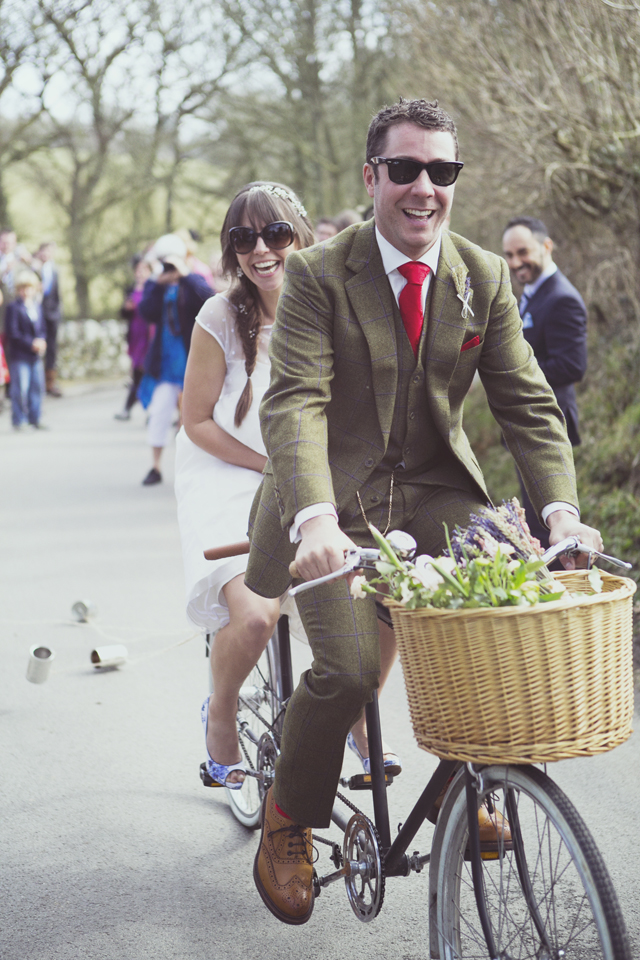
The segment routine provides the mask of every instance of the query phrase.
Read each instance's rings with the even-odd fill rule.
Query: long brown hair
[[[236,427],[240,426],[251,405],[253,397],[251,378],[257,360],[258,340],[262,319],[258,288],[239,268],[238,258],[229,243],[229,231],[232,227],[239,226],[247,219],[256,230],[264,225],[279,220],[289,221],[294,226],[296,249],[301,249],[314,243],[313,229],[304,209],[294,192],[289,188],[276,182],[256,181],[246,185],[237,193],[226,214],[221,233],[222,258],[221,262],[224,273],[234,279],[226,297],[236,310],[236,329],[241,339],[247,376],[247,382],[236,408],[234,420]]]

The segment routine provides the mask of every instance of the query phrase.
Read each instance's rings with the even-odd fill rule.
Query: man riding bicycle
[[[489,501],[484,479],[462,427],[462,405],[477,371],[537,513],[549,528],[551,545],[575,534],[587,545],[602,549],[600,534],[580,523],[572,454],[561,411],[522,334],[522,324],[505,261],[445,229],[460,164],[455,123],[436,103],[402,100],[375,115],[368,132],[364,181],[374,206],[374,220],[356,224],[324,243],[290,255],[271,344],[272,380],[261,407],[262,432],[270,459],[250,517],[251,554],[245,582],[261,596],[278,597],[290,586],[289,563],[294,559],[303,579],[315,579],[340,568],[352,544],[374,545],[367,524],[405,530],[416,539],[419,553],[439,554],[445,544],[444,526],[466,525],[470,514]],[[264,903],[283,922],[298,924],[307,921],[313,909],[311,827],[328,827],[341,769],[346,736],[379,682],[380,652],[374,599],[353,601],[345,579],[311,589],[296,598],[314,657],[287,708],[274,786],[265,797],[261,841],[253,873]]]

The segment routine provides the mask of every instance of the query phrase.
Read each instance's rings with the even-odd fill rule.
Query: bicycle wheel
[[[588,829],[567,797],[548,776],[536,768],[493,766],[481,770],[483,785],[480,797],[492,804],[510,823],[514,850],[501,850],[499,858],[481,862],[485,897],[498,959],[508,960],[632,960],[624,922],[610,877]],[[464,770],[457,777],[442,808],[441,846],[436,870],[436,902],[430,914],[437,927],[437,941],[440,960],[487,960],[488,953],[479,918],[472,879],[471,864],[466,858],[468,831]]]
[[[279,725],[280,703],[277,693],[278,687],[278,661],[277,638],[274,634],[257,664],[241,688],[238,704],[237,720],[239,741],[242,755],[249,771],[272,773],[279,744]],[[262,782],[247,774],[241,790],[227,790],[228,799],[233,813],[240,822],[249,829],[258,828],[260,809],[265,790]]]

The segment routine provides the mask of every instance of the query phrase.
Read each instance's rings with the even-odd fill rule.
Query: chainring
[[[363,813],[355,813],[350,820],[345,831],[343,850],[344,861],[357,861],[361,866],[361,872],[345,878],[347,894],[352,909],[357,918],[363,922],[370,922],[378,916],[384,900],[385,884],[385,876],[378,831],[372,822]]]
[[[257,749],[256,766],[258,771],[262,772],[265,776],[264,780],[258,781],[259,793],[261,801],[273,782],[275,774],[275,763],[280,751],[273,736],[270,732],[265,732],[260,738]]]

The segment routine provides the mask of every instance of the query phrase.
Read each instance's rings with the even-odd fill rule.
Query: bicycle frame
[[[392,843],[387,799],[378,698],[375,691],[372,700],[365,708],[371,768],[371,785],[374,813],[374,823],[380,838],[386,877],[409,876],[412,871],[419,872],[431,858],[433,851],[421,856],[418,851],[408,858],[407,850],[437,799],[460,765],[459,761],[442,759]],[[496,949],[487,908],[485,889],[482,877],[480,840],[478,821],[478,794],[476,786],[480,782],[481,772],[474,771],[471,764],[466,764],[465,781],[471,865],[477,909],[490,960],[496,956]],[[542,946],[549,951],[550,946],[544,924],[540,916],[529,873],[516,806],[508,795],[507,805],[517,867],[522,889]],[[331,818],[343,831],[348,823],[335,808]]]

